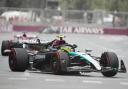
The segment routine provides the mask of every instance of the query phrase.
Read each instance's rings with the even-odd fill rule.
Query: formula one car
[[[9,55],[9,53],[12,47],[13,48],[23,48],[23,43],[35,43],[38,38],[36,35],[26,35],[26,33],[21,34],[23,35],[14,35],[14,39],[12,40],[6,40],[2,41],[1,49],[1,53],[4,57],[5,56]]]
[[[49,48],[44,46],[46,45],[42,45],[43,48],[44,49],[35,53],[34,52],[26,51],[26,49],[20,48],[14,48],[9,56],[9,65],[11,70],[14,71],[22,71],[22,72],[26,70],[26,69],[30,69],[34,68],[43,71],[49,71],[53,73],[54,74],[62,74],[71,73],[88,72],[101,72],[104,76],[109,77],[115,76],[118,72],[126,73],[126,68],[122,59],[120,63],[120,69],[119,66],[119,62],[118,58],[116,54],[112,52],[106,52],[102,53],[101,57],[97,57],[93,56],[88,52],[91,50],[86,50],[86,52],[82,52],[76,51],[76,45],[64,44],[66,45],[61,45],[60,47],[56,48]],[[44,50],[45,49],[47,50]]]

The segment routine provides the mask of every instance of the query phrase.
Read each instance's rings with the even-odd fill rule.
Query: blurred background
[[[13,30],[27,30],[38,31],[42,29],[44,29],[44,27],[51,26],[63,27],[67,29],[69,29],[66,27],[71,27],[73,31],[74,28],[84,27],[86,29],[94,27],[95,29],[99,28],[105,30],[107,29],[108,30],[103,32],[105,33],[107,32],[109,33],[111,29],[113,30],[117,29],[118,33],[123,33],[126,35],[128,35],[128,29],[127,31],[128,25],[128,0],[0,0],[0,25],[1,32],[5,31],[6,32]],[[119,30],[123,30],[123,32],[121,31]]]
[[[51,41],[55,39],[58,34],[63,34],[67,37],[65,39],[67,43],[75,44],[78,45],[77,51],[85,52],[85,49],[94,50],[90,53],[95,56],[100,57],[103,52],[115,52],[118,56],[119,60],[123,59],[127,69],[128,69],[128,11],[128,0],[0,0],[0,46],[2,45],[2,41],[7,40],[12,40],[14,36],[12,35],[21,34],[26,31],[28,34],[32,34],[36,35],[41,39],[45,41]],[[53,89],[128,89],[128,72],[125,74],[118,74],[116,77],[108,78],[102,76],[101,73],[88,73],[82,74],[85,76],[69,75],[53,75],[49,73],[42,73],[39,71],[11,72],[8,65],[8,57],[2,56],[0,53],[0,89],[38,89]]]

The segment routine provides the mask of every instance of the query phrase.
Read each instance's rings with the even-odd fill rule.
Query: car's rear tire
[[[12,49],[12,50],[9,56],[9,66],[12,71],[16,71],[23,72],[27,69],[29,62],[27,53],[25,49],[21,48],[16,48]]]
[[[112,52],[104,52],[101,56],[101,58],[100,63],[103,69],[106,67],[106,68],[109,67],[113,69],[111,70],[102,71],[102,74],[107,77],[111,77],[116,75],[118,71],[119,63],[118,58],[116,54]]]
[[[7,49],[10,49],[9,45],[9,41],[5,40],[7,41],[2,41],[1,50],[2,57],[3,56],[8,56],[10,54],[8,53],[3,52]]]
[[[52,69],[53,73],[58,75],[59,74],[65,74],[67,71],[67,67],[69,64],[69,57],[67,53],[65,52],[58,51],[60,52],[55,52],[57,53],[53,54],[52,59],[53,57],[52,62]]]

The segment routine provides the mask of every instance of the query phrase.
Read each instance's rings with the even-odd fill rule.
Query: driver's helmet
[[[60,38],[58,39],[63,40],[63,38],[67,37],[63,35],[58,35],[57,38]]]
[[[37,41],[40,45],[41,42],[40,39],[37,39]]]
[[[26,33],[24,31],[23,36],[23,37],[27,37]]]

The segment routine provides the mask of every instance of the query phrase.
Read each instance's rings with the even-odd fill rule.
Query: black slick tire
[[[101,71],[104,76],[108,77],[112,77],[116,75],[118,71],[119,65],[119,63],[117,55],[113,52],[104,52],[101,56],[101,58],[100,63],[103,69],[109,67],[113,69],[111,70],[112,69],[105,71]]]
[[[27,68],[29,64],[28,57],[26,50],[22,48],[16,48],[12,49],[12,50],[9,56],[9,66],[12,71],[24,72]]]

